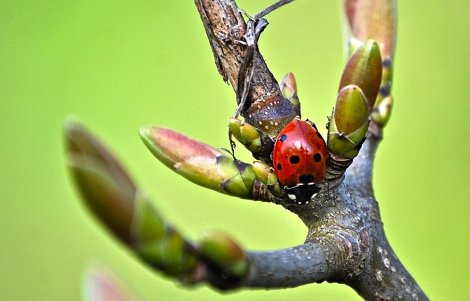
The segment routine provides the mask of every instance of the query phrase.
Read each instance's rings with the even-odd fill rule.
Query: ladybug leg
[[[293,107],[299,118],[301,117],[301,113],[300,102],[297,91],[297,86],[295,78],[293,73],[290,72],[285,75],[281,81],[280,86],[280,88],[284,98],[285,98],[290,102]]]

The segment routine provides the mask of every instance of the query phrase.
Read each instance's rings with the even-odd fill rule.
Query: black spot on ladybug
[[[319,131],[316,132],[318,138],[319,138],[323,139]]]
[[[277,169],[280,170],[282,169],[282,166],[279,162],[277,165]]]
[[[320,162],[322,158],[321,155],[322,154],[316,153],[313,157],[314,161],[318,163],[319,162]]]
[[[287,135],[285,134],[283,134],[279,139],[279,141],[283,142],[284,141],[287,139]]]
[[[290,157],[289,160],[291,164],[298,164],[300,161],[300,157],[296,155],[294,155]]]
[[[304,174],[299,177],[299,182],[302,183],[306,184],[311,183],[314,181],[314,178],[312,174]]]
[[[314,127],[312,128],[316,128],[314,129],[318,130],[315,124],[315,123],[310,124]]]

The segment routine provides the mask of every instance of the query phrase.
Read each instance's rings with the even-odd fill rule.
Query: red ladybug
[[[281,185],[284,185],[284,189],[287,191],[288,197],[299,205],[303,205],[308,203],[313,195],[319,192],[320,187],[316,184],[324,180],[326,172],[326,164],[328,156],[326,144],[324,140],[314,124],[308,121],[303,121],[296,117],[281,131],[276,140],[273,152],[273,164],[275,173]]]

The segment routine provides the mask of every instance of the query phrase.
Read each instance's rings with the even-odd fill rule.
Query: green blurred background
[[[217,73],[210,48],[193,1],[26,1],[0,1],[0,117],[1,133],[0,272],[1,300],[80,300],[80,283],[83,271],[90,263],[99,262],[117,273],[143,300],[266,300],[361,300],[354,291],[345,286],[332,284],[314,284],[292,289],[272,291],[239,291],[222,295],[205,287],[184,288],[146,269],[102,230],[82,207],[64,166],[62,127],[66,116],[74,114],[109,143],[142,185],[158,202],[159,209],[194,239],[204,228],[213,227],[232,233],[249,249],[267,250],[292,246],[303,241],[306,229],[296,217],[277,206],[235,199],[198,187],[171,172],[153,158],[137,136],[139,126],[156,124],[174,128],[216,146],[228,147],[226,121],[234,110],[234,94]],[[432,300],[463,300],[469,296],[469,170],[470,54],[470,1],[415,1],[399,2],[399,32],[394,90],[396,105],[377,158],[374,181],[387,234],[398,255]],[[332,108],[343,63],[339,1],[315,1],[299,0],[267,17],[271,24],[261,38],[261,50],[278,80],[289,70],[296,74],[304,115],[322,125]],[[274,0],[238,1],[248,12],[256,12]]]

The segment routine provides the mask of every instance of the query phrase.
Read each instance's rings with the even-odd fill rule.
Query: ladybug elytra
[[[314,195],[319,192],[320,188],[317,184],[324,180],[326,172],[326,165],[328,154],[326,144],[320,133],[319,133],[314,124],[308,121],[303,121],[299,118],[294,118],[280,133],[275,142],[273,153],[273,164],[274,170],[280,184],[283,185],[289,198],[299,205],[307,204]]]

